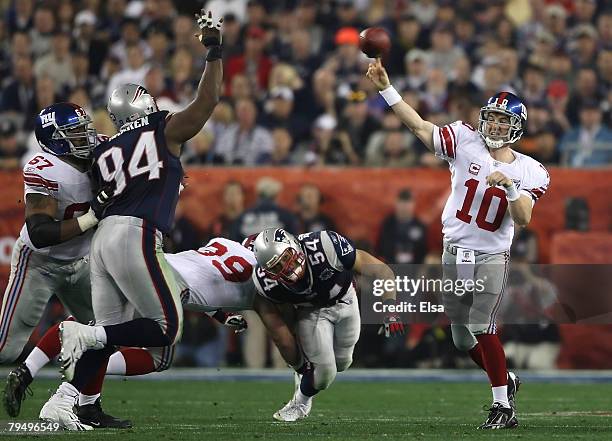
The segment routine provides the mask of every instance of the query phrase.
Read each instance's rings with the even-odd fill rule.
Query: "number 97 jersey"
[[[520,194],[529,197],[533,204],[546,192],[550,180],[548,172],[539,162],[528,156],[512,150],[516,160],[510,163],[499,162],[492,157],[480,135],[469,125],[460,120],[440,128],[435,127],[433,137],[435,153],[447,161],[451,172],[451,193],[445,205],[442,217],[444,239],[451,244],[460,247],[491,254],[501,253],[510,249],[514,233],[514,223],[509,213],[505,190],[500,187],[489,187],[486,182],[486,177],[497,171],[513,181]]]
[[[168,112],[162,111],[153,113],[124,125],[119,133],[97,147],[94,151],[94,162],[92,170],[96,182],[99,188],[111,185],[114,189],[113,198],[102,214],[102,218],[115,215],[141,218],[165,234],[169,231],[173,222],[183,170],[179,159],[168,150],[165,138],[165,128]]]

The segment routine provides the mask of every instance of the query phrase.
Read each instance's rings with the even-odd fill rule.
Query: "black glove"
[[[211,11],[206,11],[202,9],[200,14],[195,14],[197,24],[201,31],[201,34],[197,36],[201,43],[207,48],[214,46],[220,46],[222,41],[221,31],[221,26],[223,22],[223,18],[219,18],[215,23],[213,20]]]
[[[90,206],[93,211],[98,219],[101,219],[104,209],[108,206],[112,199],[114,195],[115,187],[114,182],[113,184],[109,184],[103,187],[99,190],[94,198],[90,203]]]

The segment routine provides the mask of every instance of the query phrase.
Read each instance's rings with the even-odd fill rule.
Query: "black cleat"
[[[22,403],[25,399],[27,395],[32,396],[33,394],[29,386],[32,383],[33,379],[29,370],[25,363],[22,363],[8,374],[5,387],[3,394],[3,401],[7,414],[12,417],[16,417],[19,415]]]
[[[132,422],[129,420],[122,420],[107,414],[102,410],[100,397],[93,404],[80,406],[77,406],[76,414],[81,422],[96,428],[111,428],[126,429],[132,427]]]
[[[478,429],[510,429],[518,426],[518,422],[514,410],[511,408],[505,408],[499,403],[494,403],[489,410],[489,414],[487,419]]]
[[[512,409],[516,412],[516,397],[520,387],[522,383],[519,377],[512,372],[508,371],[507,394],[509,404]]]

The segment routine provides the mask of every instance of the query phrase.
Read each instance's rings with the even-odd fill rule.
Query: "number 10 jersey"
[[[440,128],[434,127],[433,141],[436,155],[448,161],[451,174],[451,193],[444,207],[442,218],[444,239],[451,244],[460,247],[491,254],[503,252],[510,249],[514,233],[514,223],[509,213],[505,190],[500,187],[489,187],[486,182],[486,177],[497,170],[514,182],[521,195],[531,197],[533,205],[546,191],[550,180],[548,172],[539,162],[528,156],[512,150],[515,157],[514,161],[510,163],[499,162],[492,157],[480,135],[469,125],[460,120]]]
[[[95,160],[92,169],[96,183],[101,187],[108,185],[114,185],[114,195],[109,206],[105,209],[102,218],[114,215],[138,217],[165,234],[169,231],[174,220],[175,210],[178,199],[179,187],[183,174],[180,160],[168,150],[165,138],[165,126],[169,112],[161,111],[153,113],[123,126],[119,133],[97,147],[94,151]]]

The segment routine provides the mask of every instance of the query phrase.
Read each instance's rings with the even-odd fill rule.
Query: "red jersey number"
[[[253,269],[252,265],[244,258],[240,256],[230,255],[221,260],[212,259],[212,265],[216,267],[227,281],[239,283],[248,281],[251,276]],[[226,246],[218,242],[212,242],[205,247],[202,251],[198,250],[197,252],[205,256],[214,256],[223,257],[229,252]]]
[[[483,196],[476,218],[476,225],[480,228],[487,231],[494,232],[500,227],[506,212],[508,205],[505,191],[498,187],[488,187]],[[476,192],[479,182],[475,179],[468,179],[464,184],[468,189],[461,209],[456,211],[456,217],[467,224],[471,223],[472,217],[469,212],[473,203]],[[500,199],[494,220],[492,222],[485,220],[494,197]]]
[[[29,165],[37,166],[35,167],[39,170],[41,170],[48,167],[52,167],[53,165],[54,164],[47,159],[40,155],[38,155],[28,162]]]

